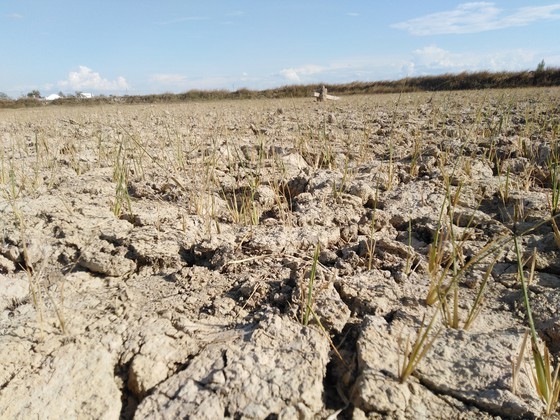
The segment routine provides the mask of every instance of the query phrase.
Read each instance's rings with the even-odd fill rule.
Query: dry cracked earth
[[[546,345],[555,361],[560,351],[560,272],[559,243],[550,219],[558,194],[559,88],[343,97],[339,102],[316,103],[312,98],[132,106],[116,105],[0,110],[0,418],[150,419],[155,418],[231,419],[538,418],[545,409],[530,378],[534,363],[529,350],[519,356],[528,322],[513,239],[519,240],[534,321],[542,348]],[[428,346],[409,377],[402,381],[402,364],[411,359],[410,346],[430,322]]]

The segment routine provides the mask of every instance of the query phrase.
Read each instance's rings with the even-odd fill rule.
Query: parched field
[[[0,110],[0,418],[257,418],[505,418],[533,417],[555,413],[560,383],[553,376],[560,349],[560,234],[555,217],[560,207],[560,89],[530,89],[343,97],[337,102],[316,103],[313,99],[246,100],[165,105],[48,106],[26,110]]]

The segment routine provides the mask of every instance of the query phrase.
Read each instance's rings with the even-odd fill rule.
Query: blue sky
[[[259,89],[299,83],[370,81],[440,73],[483,70],[517,70],[534,69],[543,58],[548,66],[560,66],[560,1],[518,0],[480,2],[399,0],[388,2],[368,0],[211,0],[207,1],[169,0],[1,0],[0,5],[0,90],[15,98],[36,88],[44,95],[55,92],[72,93],[76,91],[110,94],[140,94],[185,91],[191,89],[237,89],[244,87]]]

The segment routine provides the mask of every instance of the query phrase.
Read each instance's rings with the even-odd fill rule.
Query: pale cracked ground
[[[550,220],[557,169],[560,104],[559,89],[521,90],[344,97],[338,102],[316,103],[312,99],[236,101],[145,106],[47,107],[25,110],[0,110],[0,355],[0,418],[209,418],[443,418],[538,417],[544,408],[528,378],[533,362],[528,350],[513,391],[511,362],[517,359],[527,323],[512,238],[518,232],[528,270],[535,255],[535,275],[529,291],[537,331],[555,358],[560,350],[559,293],[560,254]],[[428,321],[437,313],[430,336],[440,333],[405,384],[398,381],[407,338],[413,341],[425,315]],[[454,262],[441,282],[452,285],[445,299],[447,311],[425,304],[430,286],[452,258]],[[303,325],[313,264],[316,268],[308,326]],[[441,258],[435,266],[428,264],[428,252],[439,244]],[[481,312],[464,328],[472,307]],[[488,244],[497,246],[483,258],[478,258]]]

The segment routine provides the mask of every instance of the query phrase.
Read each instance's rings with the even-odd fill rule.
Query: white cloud
[[[360,16],[360,14],[355,12],[350,12],[346,13],[346,15],[352,17],[356,17]]]
[[[286,80],[290,82],[295,83],[301,82],[301,79],[295,69],[284,69],[280,71],[280,73]]]
[[[18,13],[12,13],[5,16],[9,18],[9,19],[16,20],[24,19],[23,18],[24,16]]]
[[[521,71],[534,68],[544,58],[547,65],[558,65],[558,53],[553,51],[518,49],[492,51],[484,53],[468,52],[459,52],[442,48],[436,45],[428,45],[412,51],[408,54],[396,54],[383,56],[361,57],[348,57],[328,63],[322,66],[314,65],[286,68],[275,74],[266,83],[263,87],[276,86],[285,83],[317,83],[321,82],[338,83],[346,83],[354,81],[364,81],[393,80],[406,77],[450,73],[485,71]]]
[[[414,66],[421,66],[433,68],[441,68],[456,67],[462,65],[458,61],[458,56],[453,57],[450,52],[434,45],[430,45],[414,51],[413,54],[415,58],[414,61]]]
[[[348,57],[332,61],[327,65],[317,65],[313,64],[283,69],[273,75],[261,84],[263,88],[277,86],[286,83],[317,83],[321,82],[336,83],[346,83],[354,81],[369,81],[389,79],[393,79],[406,76],[408,71],[405,67],[408,61],[397,54],[383,57],[379,56],[371,57]]]
[[[530,69],[534,68],[543,57],[548,57],[549,55],[541,51],[531,51],[520,49],[505,50],[479,54],[480,53],[468,53],[454,52],[440,48],[435,45],[430,45],[413,51],[412,58],[408,70],[413,70],[413,74],[419,75],[426,74],[434,74],[444,72],[481,71],[485,70],[496,71],[517,71]]]
[[[402,64],[400,70],[400,74],[406,77],[408,77],[414,75],[416,71],[416,63],[412,61],[410,61]]]
[[[510,12],[497,8],[493,2],[471,2],[458,5],[454,10],[435,13],[412,19],[391,25],[391,27],[407,31],[413,35],[419,36],[449,34],[461,34],[481,32],[519,26],[525,26],[538,21],[560,19],[560,13],[554,13],[560,10],[560,3],[544,6],[535,6],[523,7]]]
[[[294,83],[298,83],[302,82],[305,77],[318,74],[323,72],[328,69],[322,66],[314,65],[307,65],[296,68],[291,68],[283,69],[279,72],[281,76],[285,78],[289,82]]]
[[[82,90],[112,91],[125,90],[129,89],[130,86],[124,77],[120,76],[115,80],[110,80],[102,78],[100,74],[85,66],[79,66],[78,71],[71,71],[68,75],[68,79],[58,82],[58,86],[63,89]]]

